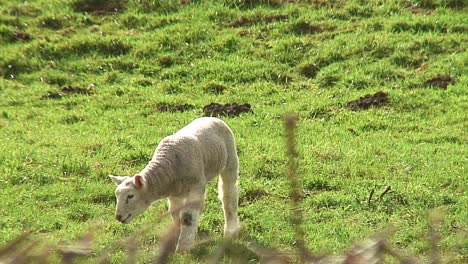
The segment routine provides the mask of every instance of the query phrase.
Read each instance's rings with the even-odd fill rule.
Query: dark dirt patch
[[[388,95],[386,92],[380,91],[374,94],[369,94],[359,98],[360,99],[348,102],[347,107],[353,110],[365,109],[369,109],[371,107],[380,107],[384,105],[388,102]]]
[[[209,83],[204,89],[204,91],[209,93],[216,94],[223,94],[227,87],[223,85],[214,83]]]
[[[242,30],[238,32],[238,35],[242,37],[248,36],[251,35],[251,32],[247,30]]]
[[[253,113],[252,108],[251,110],[251,105],[247,103],[245,104],[230,103],[222,105],[218,103],[210,103],[210,104],[203,107],[203,111],[206,117],[207,116],[238,116],[242,113]]]
[[[299,69],[299,74],[307,78],[315,78],[319,71],[320,70],[316,65],[312,64],[305,64],[300,66],[299,65],[298,71]]]
[[[116,12],[120,12],[125,10],[125,7],[123,5],[125,1],[115,1],[95,0],[80,0],[82,1],[77,1],[73,4],[73,8],[75,12],[85,12],[94,14],[99,15],[103,15],[109,13]]]
[[[428,80],[421,84],[424,87],[433,87],[443,89],[447,89],[448,85],[454,83],[454,81],[452,77],[448,75],[437,75],[432,78]]]
[[[164,57],[159,58],[159,64],[164,67],[169,67],[173,65],[174,64],[174,60],[173,58],[168,56],[164,56]]]
[[[191,110],[195,108],[193,105],[189,104],[176,104],[164,103],[160,103],[156,105],[156,107],[157,111],[162,112],[182,112]]]
[[[29,41],[33,40],[33,36],[27,33],[23,32],[20,32],[16,31],[18,32],[13,32],[11,36],[13,40],[20,40]]]
[[[269,23],[277,21],[280,21],[288,19],[289,15],[273,15],[269,16],[260,16],[248,17],[242,16],[235,20],[228,23],[227,25],[231,27],[237,27],[246,26],[261,22]]]
[[[64,94],[90,94],[93,92],[89,89],[79,87],[67,86],[65,86],[60,89]]]
[[[116,90],[114,94],[119,97],[123,96],[124,94],[125,96],[125,92],[123,90],[119,89],[120,90]]]
[[[292,30],[297,34],[311,34],[320,33],[324,32],[324,29],[321,27],[317,25],[314,25],[304,21],[300,22],[299,22],[292,26]]]
[[[90,88],[86,89],[85,88],[68,86],[63,86],[65,87],[60,88],[60,91],[50,91],[45,94],[40,98],[45,99],[62,99],[65,95],[78,94],[84,95],[88,95],[93,93],[94,86],[90,86]]]

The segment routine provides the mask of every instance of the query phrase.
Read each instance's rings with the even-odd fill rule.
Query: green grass
[[[407,253],[427,258],[430,245],[426,242],[429,210],[439,207],[445,214],[441,245],[442,254],[456,264],[468,261],[466,235],[451,226],[468,229],[467,113],[468,105],[468,22],[466,2],[453,0],[402,1],[233,1],[194,0],[185,5],[173,0],[151,1],[129,1],[114,12],[99,14],[81,12],[76,6],[94,1],[0,1],[0,245],[29,229],[38,237],[57,242],[75,239],[97,221],[103,221],[93,248],[95,255],[148,224],[155,225],[142,238],[140,261],[149,261],[154,256],[160,234],[168,222],[154,224],[154,218],[166,210],[166,201],[157,203],[131,225],[119,225],[114,219],[114,186],[107,174],[132,175],[144,167],[161,138],[174,132],[193,119],[203,115],[202,107],[210,103],[251,103],[254,112],[224,119],[232,128],[237,138],[240,158],[240,216],[244,231],[242,242],[252,238],[262,245],[287,249],[293,248],[294,235],[287,213],[289,206],[286,152],[282,118],[286,112],[296,112],[300,116],[297,137],[299,156],[298,167],[303,187],[304,228],[308,247],[317,252],[340,253],[351,244],[389,226],[395,229],[391,244]],[[213,182],[209,189],[200,231],[205,236],[220,240],[224,223]],[[346,107],[347,102],[380,90],[389,93],[389,103],[381,108],[353,111]],[[420,85],[437,75],[449,75],[453,80],[446,89]],[[160,103],[194,105],[193,109],[182,112],[161,112],[157,110]],[[85,95],[65,93],[59,90],[65,86],[86,88],[93,82],[96,92]],[[200,262],[216,247],[212,245],[191,254]],[[116,248],[114,259],[117,264],[125,257],[122,249]],[[388,185],[392,190],[376,200]],[[368,204],[369,193],[375,189],[374,199]],[[177,256],[176,261],[184,261],[190,256]],[[27,34],[30,38],[18,38],[18,33]]]

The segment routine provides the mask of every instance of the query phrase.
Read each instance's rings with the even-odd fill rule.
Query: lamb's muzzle
[[[123,218],[122,219],[122,215],[118,214],[117,213],[116,218],[117,220],[122,223],[125,224],[127,220],[129,220],[132,215],[133,214],[129,214],[127,217]]]

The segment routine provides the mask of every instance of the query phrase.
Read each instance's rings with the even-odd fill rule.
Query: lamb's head
[[[146,184],[143,178],[139,175],[133,177],[121,176],[110,176],[117,186],[115,193],[117,201],[116,206],[116,212],[115,216],[118,221],[124,224],[128,223],[134,218],[143,212],[150,204],[146,196]]]

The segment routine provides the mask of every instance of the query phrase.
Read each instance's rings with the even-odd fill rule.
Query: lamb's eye
[[[131,199],[135,196],[133,195],[127,195],[129,196],[126,198]]]

